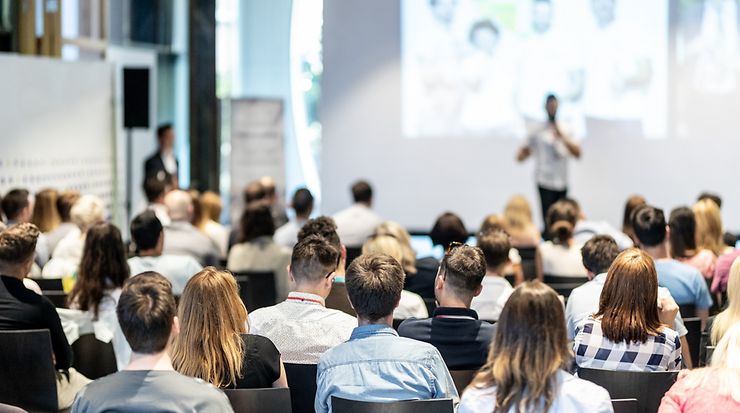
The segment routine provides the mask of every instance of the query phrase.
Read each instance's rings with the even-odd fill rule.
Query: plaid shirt
[[[672,329],[665,328],[655,336],[649,336],[645,343],[633,342],[629,343],[625,342],[614,343],[605,337],[601,327],[601,322],[591,316],[578,327],[574,343],[574,350],[576,354],[576,362],[579,367],[592,368],[608,370],[635,371],[666,371],[679,369],[681,365],[681,348],[678,334]]]

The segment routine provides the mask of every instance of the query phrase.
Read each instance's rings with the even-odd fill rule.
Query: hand
[[[658,304],[659,318],[662,324],[664,324],[670,327],[673,326],[676,316],[679,312],[679,308],[675,301],[670,297],[659,297]]]

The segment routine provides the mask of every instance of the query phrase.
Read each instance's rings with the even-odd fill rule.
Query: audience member
[[[576,378],[567,372],[570,368],[572,356],[568,348],[562,305],[556,293],[549,287],[537,281],[524,283],[516,288],[501,313],[486,364],[481,369],[463,394],[458,413],[507,412],[534,412],[567,413],[575,412],[606,413],[613,412],[609,394],[606,390],[590,382]]]
[[[374,233],[376,228],[384,221],[372,210],[373,198],[373,192],[372,188],[368,182],[361,180],[354,183],[351,188],[353,200],[353,205],[337,213],[333,216],[337,226],[337,231],[343,244],[349,247],[354,248],[362,246],[368,238]]]
[[[736,249],[732,251],[722,255],[718,258],[715,264],[715,272],[712,279],[711,288],[711,293],[719,294],[727,292],[728,288],[728,281],[730,273],[730,269],[732,265],[740,255],[740,249]],[[723,305],[725,303],[719,303]]]
[[[486,264],[484,255],[480,248],[464,245],[453,244],[443,258],[435,285],[436,298],[439,305],[435,310],[432,318],[406,320],[398,328],[399,335],[432,344],[439,350],[449,370],[464,370],[477,369],[485,363],[490,341],[495,328],[493,324],[478,319],[478,313],[471,309],[471,300],[481,292],[481,283],[486,273]]]
[[[677,332],[666,326],[673,325],[679,307],[674,302],[666,300],[658,301],[658,278],[653,261],[646,252],[636,249],[628,249],[617,256],[609,270],[600,298],[598,311],[577,326],[574,342],[575,361],[579,367],[583,367],[610,370],[645,371],[661,371],[676,370],[680,368],[682,359],[680,339]]]
[[[428,271],[419,271],[417,267],[416,253],[411,244],[411,237],[409,233],[400,223],[393,221],[385,221],[376,229],[375,236],[386,235],[395,238],[399,243],[402,249],[402,256],[401,263],[406,275],[404,286],[404,290],[410,291],[419,295],[424,299],[435,299],[434,287],[436,276],[436,272]]]
[[[34,208],[33,200],[28,191],[24,189],[12,189],[4,196],[0,202],[1,207],[6,219],[5,224],[7,228],[16,224],[30,222]],[[43,268],[50,258],[50,252],[46,238],[44,234],[40,233],[37,239],[35,255],[34,259],[37,265]]]
[[[167,278],[172,285],[174,295],[181,295],[188,280],[196,273],[204,269],[193,257],[168,254],[163,254],[164,240],[166,236],[160,223],[154,211],[148,210],[134,217],[130,225],[131,238],[136,248],[136,256],[128,258],[128,264],[132,275],[147,272],[157,272]]]
[[[440,248],[443,254],[452,242],[462,243],[466,242],[469,235],[460,217],[451,212],[445,212],[437,218],[430,232],[430,238],[434,247]],[[436,280],[437,274],[440,264],[439,260],[434,256],[422,257],[416,261],[417,276],[420,276],[419,280]],[[414,290],[409,290],[421,295],[423,297],[433,298],[435,294],[434,286],[436,281],[428,283],[424,283],[420,286],[414,282],[410,283]]]
[[[719,206],[713,201],[709,199],[699,200],[693,207],[696,221],[696,227],[697,247],[703,249],[707,249],[713,252],[717,256],[727,252],[731,251],[732,247],[726,246],[724,242],[724,231]]]
[[[483,253],[485,262],[485,276],[482,281],[482,289],[480,294],[472,298],[471,308],[477,312],[479,317],[485,320],[497,321],[504,305],[513,291],[511,284],[504,277],[504,268],[510,263],[510,239],[507,233],[502,230],[489,230],[478,235],[477,245]]]
[[[622,232],[631,238],[634,245],[638,245],[639,241],[634,234],[634,230],[632,225],[634,212],[640,207],[647,204],[645,198],[639,195],[634,195],[629,197],[625,205],[623,217]]]
[[[633,247],[634,243],[628,235],[615,228],[606,221],[601,221],[589,220],[581,208],[579,203],[571,198],[564,200],[571,203],[577,209],[577,221],[575,225],[573,236],[575,244],[582,246],[584,244],[595,235],[608,235],[613,238],[621,250]]]
[[[695,309],[695,315],[702,319],[702,330],[708,316],[708,310],[712,304],[712,299],[704,279],[699,271],[688,265],[671,258],[668,251],[667,238],[668,229],[663,210],[650,206],[643,206],[636,210],[633,216],[633,227],[641,248],[653,258],[658,275],[658,281],[659,285],[668,289],[678,305],[693,305]],[[685,317],[695,316],[689,314],[681,314]]]
[[[708,367],[679,373],[678,380],[663,397],[658,413],[693,413],[716,412],[735,412],[740,411],[740,324],[735,324],[717,344]]]
[[[697,199],[697,202],[705,200],[710,200],[714,202],[721,211],[722,201],[721,197],[717,194],[708,192],[702,192]],[[738,241],[738,237],[734,234],[725,231],[723,235],[723,239],[726,246],[734,249]]]
[[[426,318],[429,316],[428,311],[423,299],[417,294],[406,290],[402,290],[400,300],[393,313],[393,318],[402,320],[409,318]],[[372,237],[366,241],[362,248],[362,254],[378,253],[388,255],[392,257],[400,263],[403,261],[403,249],[401,245],[395,238],[388,235],[380,235]]]
[[[286,300],[273,306],[255,310],[248,316],[251,333],[270,338],[282,355],[284,362],[299,364],[316,364],[325,351],[347,340],[357,325],[357,319],[340,311],[325,307],[325,299],[329,295],[341,255],[339,250],[328,240],[316,234],[304,237],[297,243],[292,252],[289,273],[296,287],[294,291],[290,292]]]
[[[57,191],[53,189],[44,189],[36,194],[32,215],[29,221],[38,227],[42,234],[47,234],[55,229],[62,222],[58,212],[56,203],[59,195]],[[48,243],[48,236],[47,238],[47,245]]]
[[[147,199],[147,209],[153,211],[163,226],[168,226],[171,222],[168,210],[164,200],[168,190],[166,181],[158,179],[156,176],[152,176],[145,179],[143,187],[144,192]]]
[[[208,236],[213,243],[217,245],[219,252],[219,258],[224,260],[227,256],[228,248],[229,229],[220,223],[220,218],[222,210],[222,204],[220,196],[216,193],[211,191],[207,191],[199,196],[198,201],[200,208],[194,224],[198,229]]]
[[[36,242],[40,233],[35,225],[28,223],[20,223],[9,227],[0,233],[0,330],[49,329],[54,361],[56,370],[67,372],[57,375],[57,392],[59,409],[65,409],[71,405],[75,394],[89,381],[72,368],[72,350],[65,335],[54,305],[46,298],[26,288],[23,281],[32,266]]]
[[[457,399],[458,395],[450,374],[438,350],[429,344],[400,337],[392,327],[393,311],[400,301],[403,286],[404,272],[399,262],[393,258],[382,254],[364,254],[352,262],[347,270],[347,289],[350,300],[358,315],[358,324],[348,341],[330,349],[322,355],[318,364],[315,409],[317,413],[331,412],[331,396],[356,400],[380,402],[420,399],[449,398]]]
[[[680,207],[671,211],[668,224],[669,226],[669,237],[670,253],[673,258],[689,265],[700,271],[705,278],[710,279],[714,274],[715,264],[717,257],[711,250],[697,247],[696,223],[694,211],[686,207]]]
[[[245,185],[243,196],[245,206],[248,206],[253,203],[259,201],[264,201],[266,197],[265,189],[259,180],[249,182],[246,186]]]
[[[326,240],[336,249],[340,252],[340,259],[336,269],[334,282],[339,282],[344,283],[345,272],[346,268],[346,247],[342,244],[338,234],[336,225],[332,217],[325,216],[320,216],[313,219],[309,219],[300,230],[297,236],[298,243],[310,235],[318,235]]]
[[[524,277],[522,265],[522,259],[517,248],[509,247],[508,263],[501,269],[500,274],[503,276],[513,275],[515,284],[517,285],[524,281]],[[482,234],[485,234],[492,231],[502,231],[506,233],[511,244],[511,237],[506,230],[502,219],[499,215],[493,214],[489,214],[484,219],[477,234],[477,238],[480,238]],[[523,247],[526,248],[537,248],[536,247]]]
[[[185,255],[193,257],[202,265],[216,262],[219,252],[217,245],[191,223],[194,215],[194,209],[191,194],[181,190],[172,190],[164,197],[171,221],[170,225],[164,227],[164,254]]]
[[[264,176],[259,179],[265,193],[265,200],[269,205],[276,228],[281,226],[288,222],[288,218],[284,207],[280,200],[277,190],[277,185],[274,178],[271,176]]]
[[[70,212],[72,207],[80,197],[79,191],[63,191],[58,196],[56,202],[56,206],[60,219],[59,225],[45,235],[46,237],[49,251],[54,251],[60,240],[65,237],[68,233],[73,232],[78,230],[76,225],[72,222]]]
[[[162,182],[169,182],[173,183],[173,188],[180,187],[177,183],[178,178],[179,164],[174,154],[175,135],[172,123],[164,123],[157,128],[157,132],[158,150],[145,161],[145,169],[144,174],[145,178],[153,177]]]
[[[561,200],[554,203],[547,212],[546,217],[548,232],[553,238],[539,246],[538,255],[541,262],[543,275],[548,275],[566,277],[586,277],[586,271],[583,266],[580,251],[580,246],[576,244],[573,236],[578,214],[578,210],[573,203],[566,200]]]
[[[519,195],[514,195],[507,203],[504,209],[503,216],[503,222],[504,230],[510,235],[512,246],[517,247],[531,248],[540,244],[541,240],[541,235],[534,224],[530,205],[526,197]]]
[[[305,188],[299,188],[294,194],[291,202],[291,206],[295,213],[295,217],[283,225],[276,229],[273,239],[277,244],[291,249],[296,245],[298,232],[309,219],[314,207],[314,200],[313,196],[309,190]]]
[[[185,375],[200,378],[220,388],[254,388],[287,387],[287,382],[280,355],[274,344],[267,338],[258,335],[248,334],[247,311],[239,295],[239,288],[234,277],[227,272],[219,271],[212,267],[208,267],[194,275],[187,283],[179,304],[178,315],[180,322],[180,332],[176,338],[172,350],[172,358],[174,369]]]
[[[290,250],[275,243],[272,238],[275,228],[273,219],[269,205],[264,202],[256,202],[247,206],[241,218],[241,238],[238,244],[233,246],[228,255],[227,268],[233,272],[260,272],[269,271],[273,272],[275,279],[275,289],[278,301],[285,300],[291,290],[290,282],[287,267],[290,260]]]
[[[727,305],[725,309],[715,316],[711,326],[710,337],[710,343],[715,346],[733,325],[740,323],[740,259],[735,261],[731,268],[729,277],[727,293]]]
[[[200,380],[177,373],[173,368],[169,353],[173,342],[180,330],[175,301],[169,281],[159,274],[148,272],[133,277],[125,283],[117,307],[117,312],[122,331],[132,350],[131,360],[126,369],[99,379],[87,385],[78,395],[72,407],[72,413],[88,413],[110,411],[143,412],[233,412],[226,396],[211,385]]]

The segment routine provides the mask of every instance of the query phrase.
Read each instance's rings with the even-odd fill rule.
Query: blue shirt
[[[381,402],[443,398],[452,398],[455,404],[458,399],[458,394],[450,374],[438,350],[433,345],[406,338],[399,337],[395,330],[387,325],[366,325],[355,328],[349,340],[325,352],[320,359],[317,369],[317,390],[315,402],[315,409],[317,413],[331,412],[331,396],[355,400]]]
[[[706,283],[700,272],[696,269],[688,265],[672,259],[660,259],[655,261],[655,265],[657,272],[659,285],[668,289],[678,305],[690,304],[701,310],[710,308],[713,302]]]

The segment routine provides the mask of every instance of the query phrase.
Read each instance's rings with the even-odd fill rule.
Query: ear
[[[670,233],[671,233],[669,225],[666,225],[666,239],[669,239],[670,237]]]
[[[325,288],[329,289],[329,291],[332,287],[336,276],[336,272],[332,272],[330,276],[325,278],[324,283]]]
[[[482,285],[478,285],[476,289],[475,289],[473,293],[473,297],[475,297],[479,296],[482,291],[483,286]]]
[[[435,290],[441,290],[443,289],[445,280],[443,276],[442,276],[439,272],[435,278]]]
[[[180,334],[180,324],[179,319],[176,315],[173,319],[173,322],[171,332],[171,337],[173,338]]]
[[[296,284],[294,277],[292,273],[291,266],[287,264],[286,269],[289,275],[289,279],[291,283]]]

